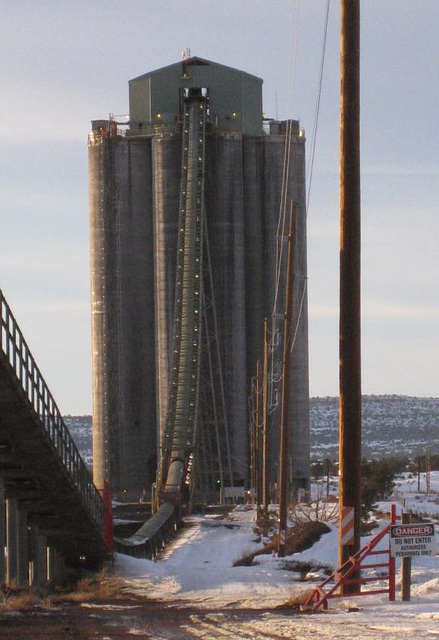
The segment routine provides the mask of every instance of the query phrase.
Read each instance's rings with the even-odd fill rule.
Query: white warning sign
[[[435,538],[434,525],[429,523],[417,523],[415,524],[408,524],[392,525],[390,528],[390,545],[391,555],[396,558],[424,556],[431,556],[436,554],[436,543]]]

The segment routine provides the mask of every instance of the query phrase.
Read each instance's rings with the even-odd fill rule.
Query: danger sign
[[[434,525],[430,524],[418,524],[410,524],[392,525],[390,528],[390,543],[391,555],[394,557],[406,557],[429,556],[436,554],[436,546],[434,529]]]

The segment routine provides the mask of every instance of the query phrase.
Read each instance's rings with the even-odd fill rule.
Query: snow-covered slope
[[[384,396],[363,396],[363,456],[379,458],[391,455],[405,455],[412,459],[417,455],[424,455],[428,447],[431,453],[439,452],[439,398],[421,398],[393,395]],[[310,402],[311,448],[312,458],[318,460],[328,457],[333,460],[338,459],[338,399],[334,397],[312,398]],[[91,436],[91,416],[66,416],[65,420],[81,452],[88,464],[92,465]]]
[[[191,621],[185,628],[187,635],[175,637],[215,639],[222,638],[248,639],[301,638],[374,640],[378,637],[394,640],[417,640],[439,637],[439,580],[437,576],[439,565],[437,558],[418,559],[414,562],[413,573],[412,602],[401,604],[399,587],[397,591],[397,602],[389,603],[387,595],[379,595],[341,600],[331,600],[328,614],[303,614],[274,608],[321,581],[316,574],[311,574],[309,582],[300,582],[300,574],[282,569],[283,561],[275,556],[258,556],[259,565],[247,567],[232,567],[235,558],[254,549],[256,545],[253,530],[255,511],[241,507],[233,512],[229,520],[211,520],[199,517],[192,519],[192,525],[164,559],[156,563],[117,555],[117,573],[125,580],[125,588],[129,592],[167,603],[169,607],[190,607],[192,612]],[[334,565],[337,557],[337,530],[331,525],[331,531],[323,536],[312,548],[302,554],[295,554],[288,559]],[[246,617],[234,618],[232,612],[249,611],[260,612]],[[201,610],[210,612],[208,619],[196,614]],[[159,634],[150,637],[169,638]]]
[[[363,396],[363,456],[368,457],[381,458],[387,456],[402,455],[412,458],[418,455],[424,455],[427,448],[432,452],[439,452],[439,398],[421,398],[395,395],[377,396]],[[318,460],[328,457],[335,461],[338,456],[338,398],[326,397],[328,398],[312,398],[310,404],[311,439],[312,457]]]

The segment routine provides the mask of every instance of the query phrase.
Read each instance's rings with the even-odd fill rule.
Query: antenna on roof
[[[191,54],[189,47],[182,50],[182,78],[184,79],[188,78],[187,67],[187,60],[190,58]]]

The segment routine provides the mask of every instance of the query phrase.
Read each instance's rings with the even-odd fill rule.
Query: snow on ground
[[[128,592],[166,602],[172,607],[195,607],[203,611],[212,609],[212,625],[221,627],[221,635],[210,635],[200,627],[198,632],[187,637],[220,638],[286,638],[345,639],[355,637],[360,640],[382,637],[391,640],[414,640],[439,637],[439,558],[418,558],[413,561],[412,602],[401,603],[399,589],[396,603],[390,603],[385,595],[330,601],[328,613],[307,614],[272,610],[278,605],[319,583],[322,576],[311,574],[311,581],[299,582],[299,574],[282,568],[284,561],[273,555],[258,556],[257,565],[248,567],[232,567],[233,561],[259,547],[254,531],[255,511],[246,507],[237,507],[228,518],[193,517],[187,520],[190,525],[161,561],[154,562],[117,555],[117,572],[123,578]],[[317,564],[335,566],[337,555],[337,531],[335,525],[330,525],[331,531],[323,536],[312,548],[302,553],[291,556],[286,560],[312,561]],[[229,612],[243,609],[262,610],[256,618],[252,617],[251,632],[242,622],[239,635],[234,627],[227,630]]]
[[[253,567],[233,567],[233,562],[257,549],[260,545],[253,530],[255,515],[253,508],[233,511],[229,520],[200,517],[187,518],[189,526],[167,552],[166,559],[155,563],[147,560],[137,560],[118,555],[117,564],[120,574],[127,578],[130,591],[169,601],[178,598],[179,603],[183,602],[210,605],[229,606],[236,604],[247,607],[260,607],[262,598],[265,606],[278,604],[288,598],[291,593],[292,573],[278,569],[278,560],[274,558],[271,563]]]
[[[439,504],[439,470],[434,470],[430,472],[430,494],[426,497],[427,480],[425,471],[420,474],[418,483],[418,475],[409,472],[405,472],[397,475],[395,479],[394,496],[401,501],[405,498],[415,499],[416,495],[420,498],[428,498],[427,501],[431,504],[435,502]],[[326,477],[324,478],[316,478],[311,481],[311,496],[313,500],[322,499],[326,497],[327,490]],[[329,495],[338,496],[338,476],[330,476],[329,481]],[[435,508],[439,516],[439,506]]]
[[[420,473],[419,492],[418,489],[418,476],[408,473],[403,473],[397,477],[394,490],[395,495],[402,503],[406,511],[410,510],[414,513],[424,517],[439,518],[439,471],[435,470],[430,472],[430,489],[431,493],[426,494],[426,473]]]
[[[395,490],[405,492],[403,493],[418,492],[418,475],[406,472],[399,475],[396,480]],[[432,470],[430,473],[430,489],[434,492],[439,492],[439,470]],[[419,490],[425,493],[427,481],[426,480],[426,474],[422,472],[419,479],[420,483]]]

